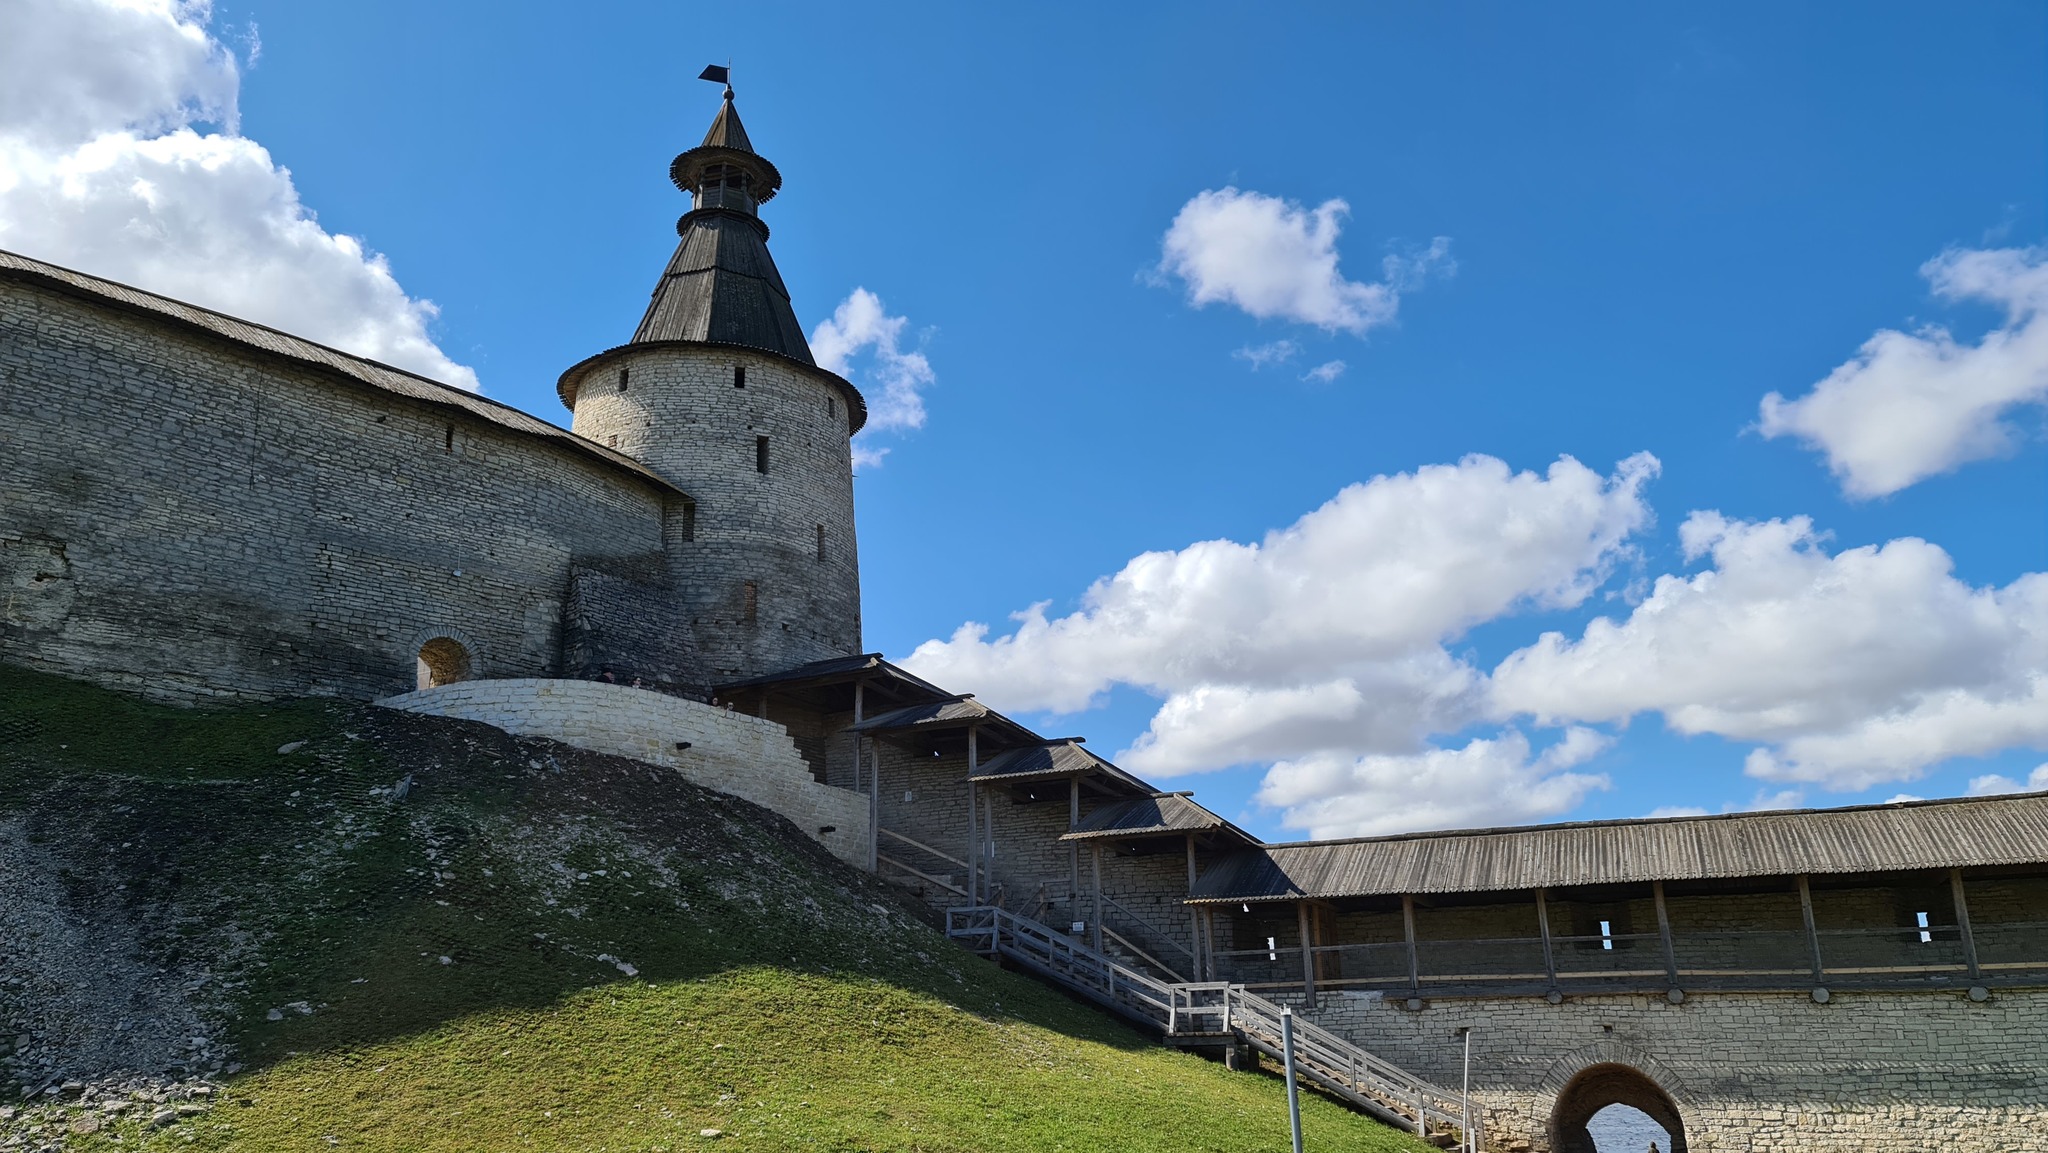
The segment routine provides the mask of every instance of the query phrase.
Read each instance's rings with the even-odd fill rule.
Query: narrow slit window
[[[1601,939],[1601,946],[1603,950],[1611,951],[1614,946],[1611,922],[1603,919],[1599,924]]]
[[[743,584],[743,619],[750,622],[758,620],[758,586],[756,582],[748,581]]]
[[[825,526],[819,523],[816,527],[816,559],[822,561],[826,559]]]
[[[686,542],[694,542],[696,529],[696,505],[692,502],[687,502],[682,505],[681,516],[681,539]]]
[[[444,440],[444,452],[453,452],[453,444],[455,429],[454,424],[445,425]]]
[[[1931,943],[1933,938],[1930,926],[1930,917],[1927,911],[1918,911],[1915,915],[1917,925],[1919,929],[1919,940],[1923,943]]]
[[[618,391],[621,393],[628,391],[630,368],[621,368],[618,379]]]
[[[733,387],[743,390],[746,386],[746,366],[742,364],[734,366]]]
[[[764,474],[769,473],[769,437],[759,435],[756,439],[756,462],[757,472]]]
[[[828,398],[828,417],[832,418],[836,418],[837,413],[836,408],[836,399]]]

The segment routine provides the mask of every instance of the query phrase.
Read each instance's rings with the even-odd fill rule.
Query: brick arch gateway
[[[1649,1116],[1670,1135],[1670,1146],[1664,1153],[1686,1153],[1688,1146],[1679,1109],[1669,1093],[1648,1075],[1630,1065],[1604,1061],[1581,1070],[1560,1090],[1550,1116],[1549,1129],[1554,1153],[1597,1153],[1587,1125],[1600,1110],[1616,1104],[1632,1107]]]

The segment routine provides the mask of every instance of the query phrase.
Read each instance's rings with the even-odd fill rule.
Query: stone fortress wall
[[[1414,1073],[1455,1089],[1462,1075],[1464,1029],[1470,1028],[1475,1097],[1486,1105],[1486,1132],[1496,1150],[1547,1149],[1553,1108],[1584,1078],[1614,1069],[1639,1072],[1676,1106],[1691,1153],[1762,1153],[1857,1150],[1872,1153],[2038,1153],[2048,1149],[2048,990],[2000,989],[1985,1003],[1972,1002],[1961,990],[1917,992],[1840,992],[1823,1005],[1800,993],[1695,993],[1676,1005],[1657,995],[1572,996],[1553,1006],[1537,996],[1430,999],[1419,1012],[1376,994],[1325,996],[1309,1017]]]
[[[547,738],[588,750],[627,757],[674,770],[692,783],[747,799],[787,818],[841,859],[864,868],[867,864],[870,800],[866,795],[819,782],[784,727],[774,722],[674,696],[601,682],[542,679],[473,680],[389,697],[376,702],[394,709],[481,722],[517,735]]]
[[[530,676],[562,673],[562,612],[577,565],[624,574],[629,588],[662,581],[665,526],[685,497],[641,470],[491,419],[487,401],[435,403],[431,382],[410,381],[427,399],[378,387],[327,367],[33,278],[0,274],[0,629],[0,659],[178,701],[322,694],[371,698],[414,687],[421,646],[437,637],[457,641],[474,676]],[[311,346],[246,326],[288,348]]]
[[[697,499],[688,547],[676,552],[677,612],[687,616],[710,681],[726,681],[860,651],[860,604],[849,430],[852,414],[843,387],[819,371],[773,355],[727,346],[667,342],[624,346],[570,371],[563,392],[574,404],[572,432],[637,459]]]

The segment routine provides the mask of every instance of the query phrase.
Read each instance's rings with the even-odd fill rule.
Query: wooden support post
[[[1813,982],[1818,987],[1824,983],[1824,965],[1817,933],[1815,914],[1807,874],[1796,875],[1796,883],[1801,905],[1804,928],[1810,951]]]
[[[1069,842],[1070,864],[1070,886],[1068,892],[1070,921],[1080,908],[1079,876],[1079,842]],[[1080,776],[1070,776],[1069,799],[1069,832],[1077,831],[1080,819]]]
[[[869,870],[874,872],[878,865],[878,845],[880,830],[880,760],[881,743],[878,738],[867,741],[870,753],[869,794],[870,826],[869,853]]]
[[[1963,878],[1960,868],[1951,868],[1948,873],[1958,929],[1969,977],[1974,981],[1981,977],[1981,970],[1968,909]]]
[[[1101,846],[1099,842],[1091,844],[1093,881],[1093,895],[1090,926],[1093,946],[1097,952],[1103,951],[1103,906],[1102,891]]]
[[[853,777],[852,789],[857,792],[862,791],[863,735],[856,733],[855,738]],[[853,725],[859,725],[864,718],[864,681],[856,681],[854,685],[852,720]]]
[[[1419,992],[1419,961],[1416,937],[1416,929],[1413,896],[1403,894],[1402,899],[1402,906],[1409,981],[1411,992]]]
[[[1219,971],[1215,959],[1214,909],[1204,908],[1202,914],[1203,950],[1207,965],[1207,980],[1214,981],[1218,979]]]
[[[968,887],[971,903],[981,904],[986,880],[983,868],[982,840],[977,818],[977,805],[980,789],[971,779],[978,773],[978,725],[970,724],[967,728],[967,774],[969,778],[968,842],[969,852],[967,856],[969,883]]]
[[[1316,1008],[1316,999],[1314,971],[1313,937],[1309,905],[1304,901],[1298,901],[1297,906],[1302,965],[1302,982],[1306,1008]]]
[[[963,886],[968,905],[978,905],[977,865],[978,825],[979,820],[976,803],[977,786],[970,779],[966,785],[967,796],[966,811],[966,839],[963,866],[965,870],[965,882]]]
[[[995,874],[996,858],[995,825],[996,798],[1001,790],[995,786],[988,786],[983,798],[984,827],[985,831],[984,850],[984,865],[985,887],[988,898],[993,903],[996,889]]]
[[[1199,909],[1189,904],[1188,909],[1191,920],[1190,950],[1194,981],[1204,980],[1204,960]],[[1185,837],[1188,890],[1188,897],[1192,900],[1197,879],[1196,847],[1194,834],[1190,833]]]
[[[1536,891],[1537,909],[1543,956],[1547,980],[1551,990],[1555,991],[1558,985],[1553,940],[1547,904],[1547,890],[1539,887]]]
[[[1678,987],[1678,977],[1673,936],[1671,929],[1663,880],[1652,881],[1654,904],[1659,928],[1660,942],[1669,984],[1674,989]]]

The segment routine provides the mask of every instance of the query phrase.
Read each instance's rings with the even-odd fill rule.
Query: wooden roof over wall
[[[216,337],[263,355],[294,361],[355,384],[447,409],[588,457],[605,466],[672,494],[688,495],[635,460],[515,408],[464,390],[236,317],[0,249],[0,276],[37,284],[176,327]]]
[[[1593,822],[1274,845],[1233,854],[1203,873],[1192,900],[1198,904],[1407,894],[1468,893],[1625,883],[1816,874],[1871,873],[1962,867],[2048,863],[2048,792],[2014,796],[1696,817]]]

